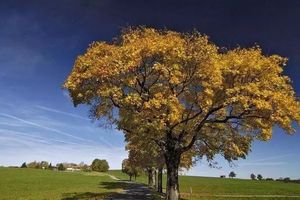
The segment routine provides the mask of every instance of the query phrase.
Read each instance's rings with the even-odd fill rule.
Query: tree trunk
[[[155,188],[155,176],[153,168],[149,168],[148,171],[148,187],[153,188]]]
[[[162,174],[163,176],[162,171],[163,170],[162,167],[159,167],[158,170],[158,184],[157,184],[158,186],[157,191],[160,193],[164,192],[162,190]]]
[[[158,185],[157,175],[157,171],[155,168],[154,173],[155,187],[156,191],[158,187],[157,183]]]
[[[130,181],[132,181],[132,175],[128,176],[130,177]]]
[[[167,146],[167,150],[165,153],[165,157],[167,169],[167,184],[166,199],[169,200],[178,200],[179,198],[179,189],[178,174],[178,170],[180,161],[181,153],[175,147],[174,141],[170,140],[169,139]]]

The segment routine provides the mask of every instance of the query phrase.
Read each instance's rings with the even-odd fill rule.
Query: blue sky
[[[168,28],[178,31],[191,31],[195,29],[210,36],[211,40],[222,46],[229,47],[234,47],[238,44],[242,46],[250,46],[256,43],[260,44],[267,54],[275,53],[288,57],[289,62],[285,72],[293,81],[293,85],[299,97],[300,91],[300,39],[299,14],[300,5],[299,1],[221,1],[217,0],[204,3],[200,1],[144,1],[111,1],[107,0],[95,1],[25,1],[17,1],[1,2],[0,7],[0,124],[0,165],[20,165],[23,161],[46,160],[53,163],[62,162],[83,162],[90,163],[95,157],[107,159],[110,164],[111,168],[120,168],[122,159],[127,155],[124,149],[124,139],[122,133],[112,129],[101,128],[97,122],[93,123],[88,119],[88,109],[84,105],[74,108],[68,96],[60,87],[72,68],[73,62],[77,55],[83,53],[90,42],[97,40],[110,40],[119,33],[121,28],[130,25],[144,25],[159,28]],[[205,161],[200,161],[197,166],[187,173],[191,175],[212,176],[227,175],[230,171],[234,170],[239,178],[248,178],[251,173],[260,173],[266,177],[285,177],[300,178],[300,174],[297,170],[300,166],[300,145],[299,126],[295,126],[298,133],[292,136],[285,135],[279,128],[275,127],[273,139],[267,142],[254,142],[252,150],[247,159],[235,162],[235,166],[231,167],[219,156],[216,160],[222,169],[212,169],[208,167]]]

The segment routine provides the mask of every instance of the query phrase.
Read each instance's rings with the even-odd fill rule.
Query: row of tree
[[[115,124],[116,127],[124,132],[130,152],[129,160],[139,163],[144,160],[143,166],[152,174],[155,167],[160,173],[164,166],[167,170],[167,186],[166,199],[171,200],[179,200],[179,187],[178,176],[179,168],[191,166],[193,158],[204,158],[211,162],[217,154],[221,155],[229,161],[245,158],[250,150],[252,141],[256,139],[264,141],[272,139],[272,129],[276,124],[288,133],[294,133],[292,125],[294,121],[300,122],[300,103],[294,91],[289,78],[282,73],[284,67],[287,63],[287,59],[278,55],[264,55],[261,47],[227,49],[221,48],[209,41],[208,37],[197,32],[187,33],[140,27],[125,29],[120,36],[115,38],[112,42],[101,41],[92,43],[83,55],[79,55],[74,63],[73,69],[63,86],[68,90],[74,105],[85,104],[90,106],[90,116],[94,119]]]
[[[73,170],[92,171],[103,172],[107,172],[109,168],[109,165],[107,161],[103,159],[104,160],[98,159],[94,159],[91,165],[88,165],[82,162],[78,164],[74,163],[69,163],[65,162],[63,163],[59,163],[54,166],[50,163],[46,161],[42,161],[40,162],[34,161],[27,164],[25,161],[21,166],[21,168],[26,168],[43,169],[56,170],[63,171],[67,169]]]
[[[21,168],[28,168],[43,169],[52,169],[56,167],[54,166],[50,163],[50,164],[46,161],[40,161],[42,162],[34,161],[32,162],[31,162],[27,164],[26,162],[22,163]]]
[[[256,175],[252,173],[250,176],[250,177],[252,180],[256,180],[257,177],[258,180],[262,180],[263,178],[261,174],[258,174],[256,178]],[[228,176],[231,178],[232,178],[236,177],[236,173],[232,171],[231,171]]]
[[[263,176],[261,174],[257,174],[257,176],[253,173],[251,173],[250,176],[251,179],[254,180],[263,180]],[[282,178],[276,179],[276,181],[291,182],[296,182],[294,183],[300,182],[299,180],[292,180],[288,177],[284,177],[286,178]],[[228,176],[228,177],[232,178],[236,177],[236,173],[232,171],[231,171]],[[269,181],[274,181],[274,179],[272,178],[267,178],[264,180]],[[225,178],[225,175],[223,175],[219,177],[224,178]]]
[[[145,140],[141,140],[137,134],[131,132],[127,132],[125,138],[127,142],[126,149],[128,152],[128,158],[123,160],[122,165],[122,171],[128,174],[131,181],[132,177],[136,178],[141,172],[146,172],[148,176],[148,186],[151,188],[156,188],[158,192],[162,193],[162,178],[163,170],[167,169],[164,153],[155,143],[154,141]],[[190,169],[195,162],[192,158],[195,151],[191,150],[183,154],[179,164],[179,170]],[[146,132],[141,132],[138,134],[148,137],[145,135],[149,134],[149,130]],[[178,178],[178,173],[175,178],[179,179]]]
[[[259,179],[257,180],[262,180],[263,178],[261,174],[258,174],[256,177],[256,175],[252,173],[250,176],[251,179],[254,180]]]

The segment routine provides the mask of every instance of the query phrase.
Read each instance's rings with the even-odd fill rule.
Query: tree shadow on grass
[[[111,192],[104,192],[100,193],[90,192],[85,192],[77,193],[79,192],[69,193],[64,193],[63,196],[62,200],[78,200],[85,199],[98,200],[102,199],[111,200],[152,200],[161,199],[160,194],[156,193],[144,185],[135,183],[134,182],[124,181],[118,181],[114,182],[100,182],[99,187],[109,191],[111,190]]]
[[[85,199],[94,200],[100,200],[104,199],[108,196],[112,194],[113,193],[101,193],[87,192],[83,192],[79,193],[76,192],[72,193],[64,193],[62,199],[60,200],[81,200]]]
[[[62,199],[60,200],[75,200],[90,199],[94,200],[105,199],[110,196],[112,195],[116,195],[118,192],[119,191],[125,190],[128,187],[126,183],[119,181],[115,182],[100,182],[99,187],[103,189],[109,190],[108,192],[81,192],[66,193],[62,194]],[[111,192],[109,192],[110,191],[111,189]]]

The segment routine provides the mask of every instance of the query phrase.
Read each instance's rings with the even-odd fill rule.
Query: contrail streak
[[[38,108],[39,108],[39,109],[51,112],[62,114],[70,116],[76,118],[86,120],[88,121],[89,119],[82,117],[78,115],[66,112],[51,108],[39,105],[34,106]]]
[[[74,139],[81,140],[81,141],[95,143],[95,142],[90,140],[84,139],[80,137],[75,136],[63,131],[53,128],[52,128],[42,125],[26,120],[20,118],[9,114],[4,113],[0,113],[0,115],[5,117],[19,121],[24,123],[30,125],[44,129],[50,131],[66,136],[70,137]]]

